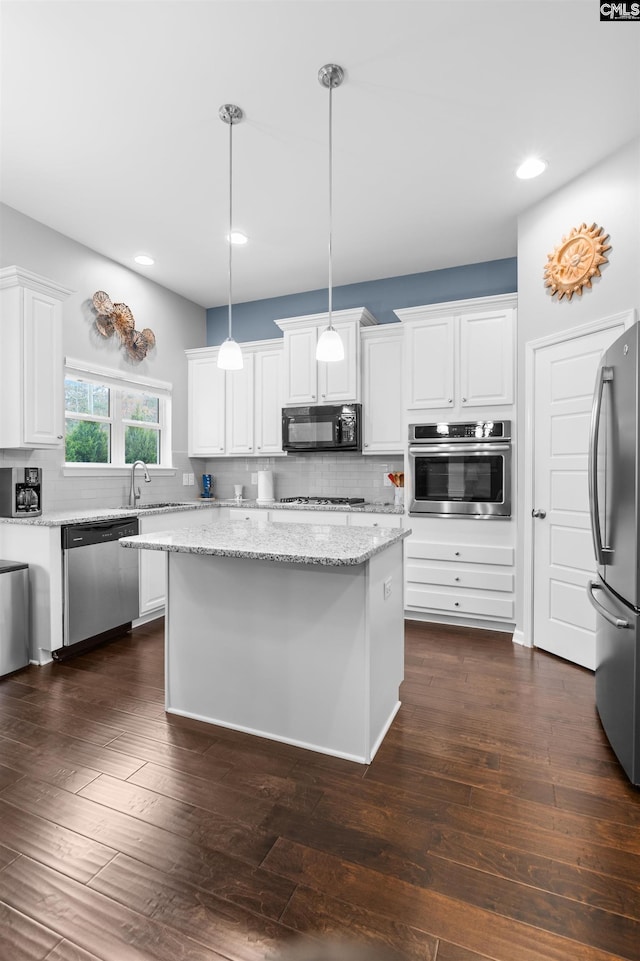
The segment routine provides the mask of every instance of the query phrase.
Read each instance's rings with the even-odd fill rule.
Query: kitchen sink
[[[134,508],[127,505],[122,508],[123,509],[140,511],[138,510],[147,510],[163,508],[176,507],[190,506],[190,504],[186,502],[157,502],[155,503],[139,504]]]

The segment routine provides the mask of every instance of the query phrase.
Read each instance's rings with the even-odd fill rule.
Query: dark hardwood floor
[[[542,653],[514,647],[506,635],[407,622],[407,664],[401,709],[374,762],[368,767],[163,714],[162,621],[66,663],[30,668],[0,682],[0,961],[202,961],[282,957],[303,961],[404,958],[413,961],[605,961],[640,958],[640,793],[629,785],[606,742],[594,709],[594,682],[591,673]],[[354,950],[334,946],[348,938]]]

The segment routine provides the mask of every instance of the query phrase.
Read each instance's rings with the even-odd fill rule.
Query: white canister
[[[258,472],[258,485],[257,504],[272,503],[274,500],[274,488],[273,475],[272,471],[264,470]]]

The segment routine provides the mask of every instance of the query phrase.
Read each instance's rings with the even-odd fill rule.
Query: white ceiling
[[[334,119],[333,286],[515,256],[517,215],[640,134],[640,28],[629,23],[599,23],[598,0],[203,0],[2,0],[2,140],[1,199],[7,204],[204,306],[222,305],[227,299],[228,127],[218,119],[219,106],[230,101],[242,107],[246,119],[234,129],[234,222],[251,237],[247,247],[233,249],[234,300],[238,302],[326,287],[328,266],[328,92],[316,80],[319,67],[333,61],[346,71],[345,83],[333,94]],[[549,161],[548,172],[536,181],[516,181],[513,168],[529,153],[539,153]],[[141,250],[156,257],[153,268],[136,268],[131,259]]]

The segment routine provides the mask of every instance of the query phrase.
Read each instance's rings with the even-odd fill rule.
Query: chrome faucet
[[[135,508],[137,502],[141,496],[140,488],[135,488],[135,471],[137,466],[143,467],[144,473],[144,478],[146,483],[150,483],[151,481],[146,464],[141,460],[136,460],[131,466],[131,480],[129,498],[129,507]]]

